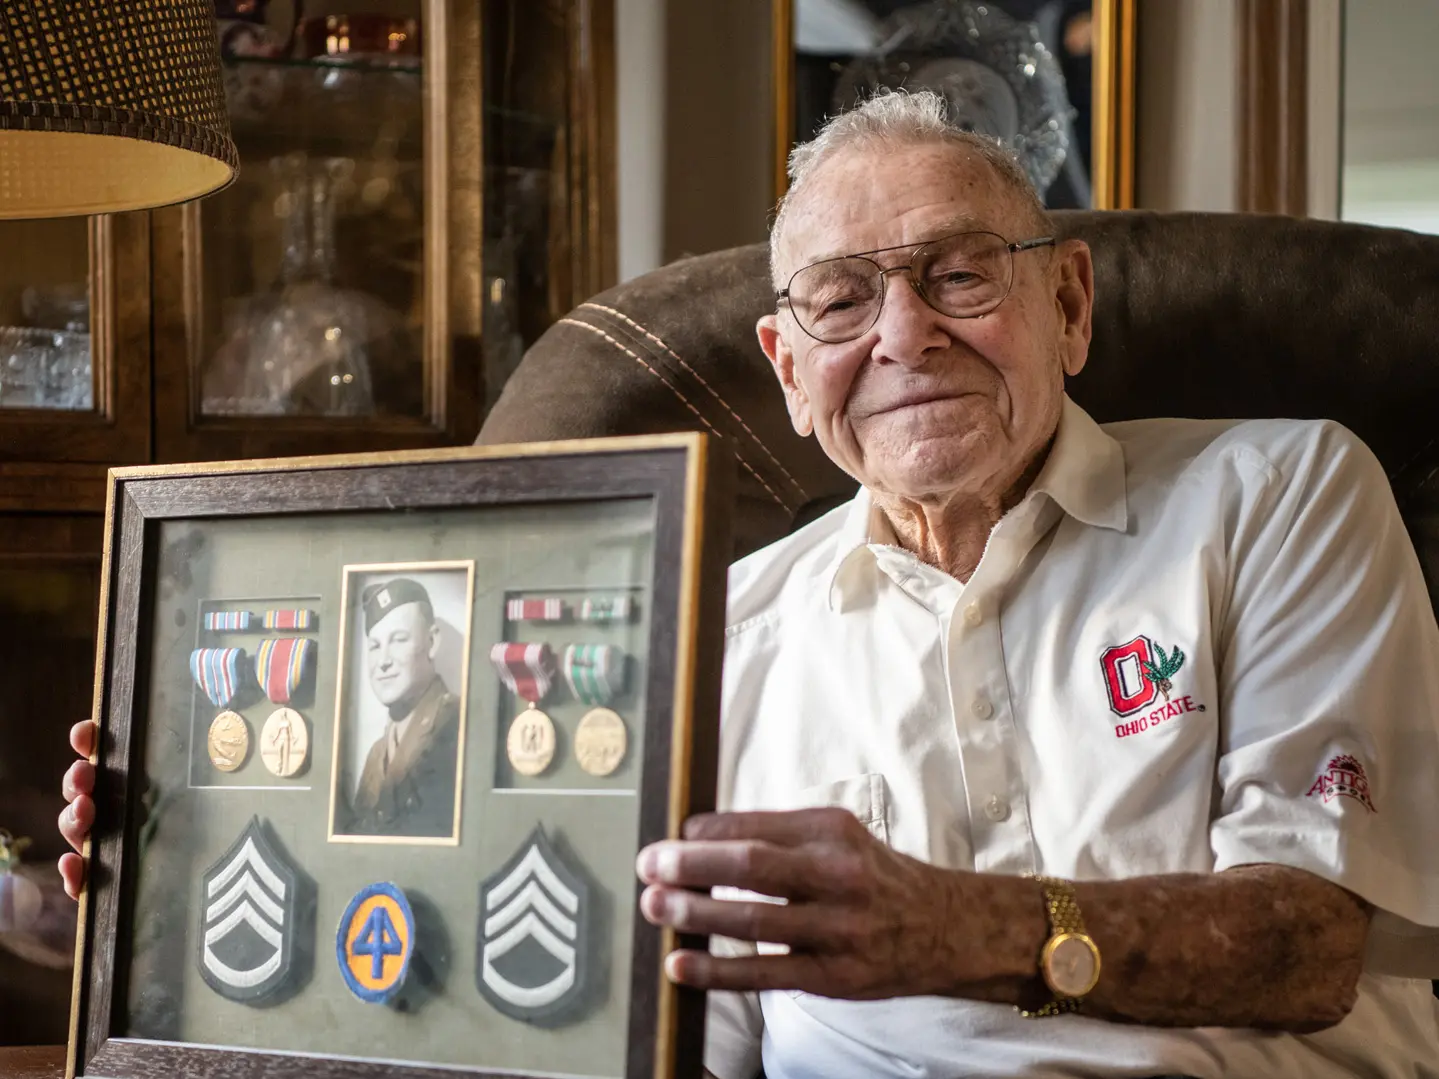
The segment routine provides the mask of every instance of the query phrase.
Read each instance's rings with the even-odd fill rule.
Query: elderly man
[[[757,327],[797,428],[864,485],[853,502],[736,565],[730,577],[719,814],[689,821],[683,839],[641,852],[642,911],[652,921],[716,937],[711,954],[677,951],[666,962],[671,978],[712,991],[706,1066],[719,1079],[935,1076],[1414,1076],[1439,1070],[1434,998],[1439,862],[1433,777],[1439,773],[1439,632],[1384,474],[1364,446],[1334,423],[1149,421],[1100,427],[1064,396],[1063,379],[1084,367],[1090,334],[1092,260],[1083,242],[1058,241],[1023,173],[988,142],[947,128],[936,98],[890,94],[839,117],[792,159],[792,187],[772,230],[777,310]]]

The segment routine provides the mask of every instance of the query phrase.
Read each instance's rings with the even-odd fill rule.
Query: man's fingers
[[[790,905],[756,901],[733,901],[717,899],[685,890],[651,886],[641,896],[641,911],[651,923],[671,926],[681,932],[722,935],[738,940],[782,944],[803,948],[821,948],[839,936],[833,917],[828,909],[805,904]]]
[[[95,768],[89,761],[75,761],[64,775],[62,782],[62,794],[67,802],[73,802],[78,795],[92,795],[94,790]]]
[[[834,866],[845,856],[835,853],[822,860],[809,851],[791,849],[753,841],[685,841],[663,841],[643,849],[637,861],[637,873],[647,883],[683,888],[706,889],[718,886],[728,886],[783,898],[801,898],[824,893],[830,885]]]
[[[66,853],[59,858],[58,867],[66,894],[72,899],[78,899],[84,880],[84,861],[78,853]]]
[[[93,756],[98,742],[98,726],[93,721],[87,720],[73,726],[70,733],[70,743],[75,752],[82,757],[88,758]]]
[[[813,957],[801,954],[749,956],[736,958],[715,956],[705,952],[693,950],[677,950],[666,956],[665,969],[668,978],[677,983],[708,990],[757,991],[792,989],[809,992],[821,989],[821,972]]]
[[[90,796],[81,794],[59,815],[59,829],[62,835],[75,851],[79,852],[93,825],[95,809],[93,801]]]
[[[782,846],[795,846],[812,841],[839,838],[845,827],[857,823],[851,813],[833,806],[787,811],[736,812],[700,814],[690,818],[684,823],[682,833],[685,839],[718,841],[735,840],[758,840]]]

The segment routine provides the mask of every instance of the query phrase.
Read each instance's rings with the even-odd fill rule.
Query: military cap
[[[396,608],[407,603],[419,603],[423,605],[428,620],[433,620],[433,607],[428,593],[424,587],[412,579],[396,578],[391,580],[370,585],[364,589],[361,600],[363,608],[365,631],[367,635],[379,621]]]

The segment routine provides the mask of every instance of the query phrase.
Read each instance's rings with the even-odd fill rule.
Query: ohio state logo
[[[1147,636],[1139,635],[1127,643],[1105,649],[1099,658],[1112,712],[1121,717],[1130,716],[1150,706],[1159,694],[1157,683],[1146,676],[1146,668],[1151,665],[1154,648],[1153,643]]]

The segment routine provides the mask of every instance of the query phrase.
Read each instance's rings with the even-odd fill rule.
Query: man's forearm
[[[1085,1000],[1083,1013],[1098,1018],[1160,1026],[1238,1026],[1303,1031],[1321,1029],[1339,1022],[1353,1006],[1370,914],[1363,901],[1328,881],[1293,868],[1265,865],[1242,867],[1217,874],[1167,875],[1073,885],[1088,929],[1102,953],[1102,972],[1097,986]],[[974,925],[976,904],[983,913],[987,959],[975,967],[974,940],[953,942],[955,969],[964,973],[953,995],[1032,1007],[1047,994],[1037,973],[1039,953],[1049,934],[1039,883],[1031,879],[965,874],[954,893],[969,909],[963,921]]]

